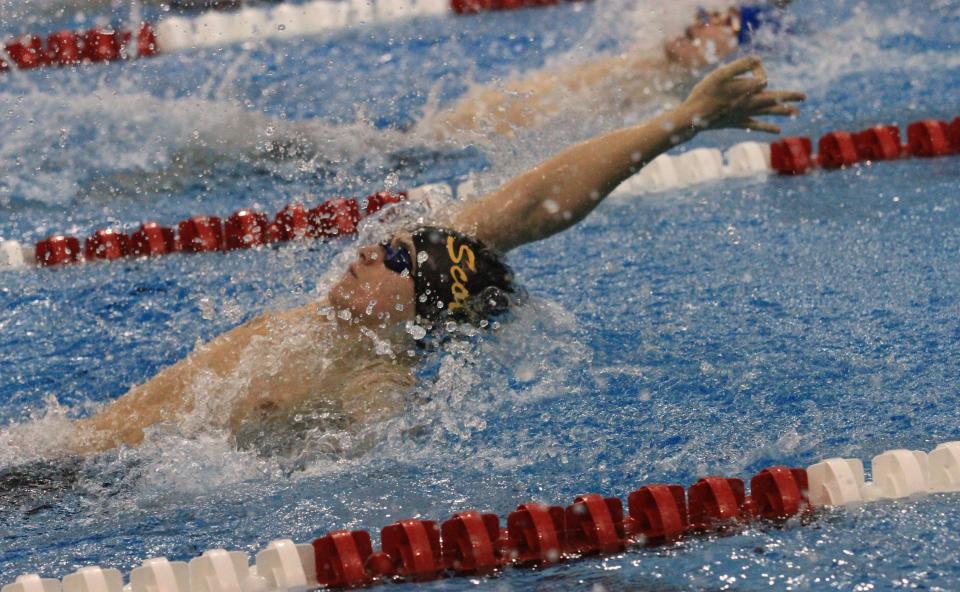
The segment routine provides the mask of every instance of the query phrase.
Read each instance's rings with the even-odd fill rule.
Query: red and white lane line
[[[749,142],[734,145],[724,153],[715,148],[699,148],[677,155],[662,155],[652,161],[637,174],[618,187],[616,193],[627,196],[681,188],[726,178],[772,173],[783,175],[797,175],[809,173],[817,169],[831,170],[895,159],[939,157],[960,154],[960,116],[951,123],[937,120],[921,120],[907,126],[907,143],[901,143],[900,128],[894,125],[879,125],[858,132],[834,131],[826,134],[817,141],[818,153],[813,155],[813,144],[809,137],[788,137],[769,144]]]
[[[129,234],[114,228],[102,228],[82,241],[78,237],[59,234],[48,237],[29,247],[13,240],[0,240],[0,270],[22,269],[35,266],[49,267],[133,257],[153,257],[179,253],[221,252],[259,247],[275,243],[306,239],[329,239],[354,236],[362,219],[377,212],[386,206],[410,199],[415,201],[452,198],[452,190],[448,185],[441,183],[418,187],[406,192],[379,192],[368,196],[362,200],[339,198],[328,200],[312,208],[299,204],[289,204],[271,218],[262,212],[249,209],[237,211],[224,220],[216,216],[195,216],[182,220],[175,227],[167,227],[151,221],[141,223],[135,231]]]
[[[309,210],[303,205],[290,205],[276,214],[272,221],[262,212],[241,209],[224,221],[215,216],[197,216],[181,221],[175,230],[147,221],[130,235],[111,228],[100,229],[82,242],[76,237],[61,235],[50,236],[33,246],[26,246],[15,240],[0,240],[0,270],[18,269],[34,265],[51,266],[97,260],[111,260],[125,257],[154,256],[178,252],[205,252],[241,249],[300,238],[327,238],[353,235],[361,218],[406,197],[406,193],[393,194],[382,192],[366,197],[362,211],[359,203],[352,199],[336,199],[325,202]],[[805,137],[787,137],[771,144],[747,142],[734,145],[724,153],[715,148],[699,148],[677,155],[660,155],[620,186],[615,193],[633,196],[702,184],[720,179],[770,173],[797,175],[807,173],[819,167],[826,170],[839,169],[891,159],[940,157],[960,153],[960,120],[960,116],[951,123],[935,120],[924,120],[908,124],[906,143],[901,143],[899,127],[891,125],[875,126],[859,132],[832,131],[819,138],[817,155],[812,154],[813,141]],[[420,199],[436,191],[452,197],[454,191],[450,186],[440,183],[411,190]],[[456,189],[457,197],[469,196],[472,190],[468,181]]]
[[[329,531],[306,545],[278,539],[256,554],[253,565],[245,552],[210,549],[187,562],[152,557],[130,573],[128,584],[116,568],[85,567],[59,580],[29,574],[2,588],[2,592],[289,592],[319,587],[351,588],[403,581],[427,581],[448,577],[493,575],[511,566],[545,566],[588,556],[617,554],[632,546],[656,546],[715,531],[728,531],[748,522],[782,523],[791,517],[808,514],[815,508],[897,499],[933,493],[960,492],[960,441],[939,444],[933,451],[889,450],[872,459],[872,481],[865,481],[863,463],[858,459],[828,458],[805,469],[776,466],[764,469],[750,479],[748,492],[742,479],[722,476],[703,477],[687,489],[677,484],[649,484],[628,494],[626,514],[622,499],[594,494],[578,495],[569,506],[550,506],[533,502],[522,504],[504,520],[495,514],[466,510],[439,524],[433,520],[405,519],[381,528],[379,549],[374,547],[369,531]]]
[[[112,61],[170,53],[201,47],[219,47],[251,40],[298,37],[365,24],[382,23],[423,16],[454,15],[552,5],[580,0],[315,0],[301,4],[286,3],[271,7],[246,7],[232,12],[211,10],[196,17],[170,16],[155,24],[143,22],[137,30],[122,30],[101,26],[84,32],[60,31],[45,37],[26,34],[4,43],[5,54],[0,50],[0,72],[14,68],[27,70],[42,67],[63,66]]]

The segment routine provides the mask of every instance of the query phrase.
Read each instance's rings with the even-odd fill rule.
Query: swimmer
[[[543,70],[498,84],[483,85],[470,90],[448,108],[418,122],[415,132],[438,139],[492,133],[509,136],[518,128],[535,126],[560,113],[565,105],[577,105],[594,113],[613,110],[622,112],[641,102],[649,102],[651,90],[667,92],[686,87],[685,83],[694,79],[703,68],[717,63],[751,42],[755,32],[763,27],[779,30],[782,10],[793,0],[776,0],[766,4],[747,4],[731,7],[725,12],[699,11],[695,21],[682,35],[664,43],[662,55],[651,56],[632,50],[619,55],[594,58],[576,66]]]
[[[700,10],[693,24],[686,29],[685,34],[672,40],[664,46],[667,61],[681,68],[698,69],[724,58],[741,48],[750,44],[757,32],[763,28],[775,31],[780,30],[783,11],[793,0],[775,0],[766,3],[732,6],[726,12]]]
[[[585,218],[617,186],[658,155],[708,129],[734,128],[779,133],[779,127],[758,117],[796,115],[801,92],[767,90],[767,77],[760,60],[750,55],[718,68],[698,83],[680,105],[642,123],[605,133],[564,149],[490,193],[466,203],[443,220],[420,225],[358,249],[357,257],[321,300],[290,310],[266,313],[196,348],[192,353],[84,419],[76,420],[67,453],[92,454],[119,446],[138,446],[151,426],[176,429],[186,434],[213,428],[256,439],[265,433],[256,427],[283,420],[304,409],[321,410],[334,424],[346,426],[391,417],[403,409],[404,395],[413,386],[419,340],[429,334],[442,334],[450,324],[482,329],[520,300],[512,273],[502,256],[516,247],[555,235]]]

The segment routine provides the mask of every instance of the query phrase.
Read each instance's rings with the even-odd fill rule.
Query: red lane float
[[[11,59],[16,66],[21,69],[31,69],[43,66],[47,63],[47,55],[40,37],[26,35],[6,44],[6,50]]]
[[[130,252],[131,256],[157,256],[175,252],[179,250],[179,246],[172,228],[163,227],[154,222],[144,222],[139,229],[131,235]]]
[[[572,505],[567,508],[565,514],[566,528],[564,546],[566,552],[579,555],[595,553],[609,554],[616,553],[624,549],[626,545],[626,535],[622,504],[618,498],[604,498],[597,494],[588,494],[577,497]]]
[[[269,223],[266,215],[261,212],[240,210],[229,217],[224,226],[224,249],[228,250],[243,249],[262,245],[269,241],[268,231]]]
[[[810,511],[807,473],[805,469],[776,466],[764,469],[752,477],[750,495],[746,495],[743,480],[719,476],[703,477],[685,492],[681,485],[650,484],[639,488],[628,496],[629,518],[624,517],[620,499],[593,494],[580,495],[566,508],[535,503],[522,504],[506,518],[506,529],[501,529],[499,516],[471,510],[455,514],[438,528],[431,520],[401,520],[381,530],[381,551],[373,551],[366,531],[334,531],[314,540],[317,583],[331,588],[360,587],[390,580],[425,581],[452,575],[490,574],[510,564],[548,565],[583,555],[620,553],[630,544],[656,545],[671,543],[689,535],[707,532],[725,532],[753,519],[781,521]]]
[[[854,139],[857,152],[863,160],[875,161],[896,159],[901,156],[902,150],[899,127],[891,125],[877,126],[861,131],[854,135]]]
[[[308,221],[308,236],[317,238],[324,237],[334,237],[354,234],[361,218],[356,200],[352,199],[335,198],[321,204],[309,212]]]
[[[652,484],[631,493],[628,498],[628,507],[631,520],[633,535],[642,537],[642,542],[649,544],[663,544],[675,541],[682,537],[689,528],[689,523],[684,488],[679,485]]]
[[[545,565],[559,562],[563,551],[561,535],[565,532],[565,513],[563,508],[558,506],[548,506],[536,503],[527,503],[520,506],[507,517],[507,554],[513,561],[521,564],[534,563]]]
[[[232,214],[224,223],[216,216],[195,216],[179,223],[176,231],[153,222],[145,222],[130,236],[111,230],[97,231],[85,241],[83,250],[73,247],[73,240],[79,245],[79,239],[61,236],[51,237],[37,244],[34,250],[37,263],[46,266],[77,262],[81,260],[112,260],[128,256],[157,256],[181,251],[195,253],[246,249],[276,242],[300,239],[307,237],[324,239],[354,235],[364,214],[370,216],[390,204],[398,203],[408,198],[406,193],[379,192],[367,197],[363,215],[357,200],[338,198],[327,201],[310,210],[301,204],[292,204],[285,207],[270,221],[266,214],[251,210],[241,210]]]
[[[121,44],[121,39],[119,34],[115,31],[111,29],[91,29],[85,33],[83,47],[83,58],[92,62],[100,62],[113,61],[120,58]]]
[[[60,66],[67,66],[81,63],[81,57],[80,44],[76,34],[69,31],[60,31],[50,35],[47,40],[47,53],[48,63]]]
[[[854,133],[836,131],[825,134],[818,142],[818,155],[812,156],[812,143],[808,137],[787,137],[771,144],[771,167],[781,175],[797,175],[807,173],[818,165],[825,169],[836,169],[851,166],[863,161],[891,160],[906,156],[925,158],[944,156],[960,152],[960,118],[956,118],[952,123],[936,120],[925,120],[912,123],[907,127],[907,143],[902,145],[899,127],[891,125],[876,126]]]
[[[274,223],[277,227],[282,241],[287,241],[305,237],[308,230],[308,212],[302,204],[293,204],[285,207],[277,214]]]
[[[74,237],[59,235],[54,235],[37,243],[35,251],[37,263],[42,266],[50,266],[71,263],[77,263],[80,259],[80,243],[78,238]]]
[[[193,253],[208,252],[220,250],[223,244],[223,230],[220,218],[213,216],[195,216],[187,220],[181,221],[178,226],[178,232],[180,240],[180,246],[183,251]]]
[[[111,229],[104,229],[102,230],[97,230],[93,235],[86,239],[84,246],[84,258],[88,260],[93,260],[97,259],[106,260],[113,260],[129,255],[130,246],[130,238],[125,234],[117,232]]]
[[[699,531],[712,530],[728,527],[744,520],[747,516],[745,510],[746,498],[743,480],[738,479],[712,476],[702,478],[688,489],[688,515],[691,528]]]
[[[909,125],[907,132],[908,139],[907,144],[911,155],[924,158],[944,156],[952,153],[953,149],[951,145],[949,127],[946,122],[935,120],[923,120]]]
[[[781,520],[807,511],[809,507],[805,492],[809,489],[806,470],[777,466],[765,469],[753,477],[750,482],[751,496],[754,514],[758,517],[770,520]]]
[[[335,531],[313,541],[317,578],[318,584],[333,588],[358,587],[370,584],[373,580],[373,576],[365,567],[373,552],[370,535],[365,531]]]
[[[365,212],[367,216],[371,215],[388,205],[398,203],[408,198],[406,192],[393,193],[384,191],[373,194],[366,198]]]
[[[783,175],[801,175],[812,169],[815,162],[811,155],[812,151],[812,144],[809,138],[803,137],[788,137],[771,144],[771,164],[774,170]]]
[[[949,135],[951,146],[954,152],[960,153],[960,117],[958,117],[949,125]]]
[[[110,62],[135,56],[146,57],[157,55],[157,43],[155,31],[149,23],[142,23],[136,34],[136,52],[131,51],[131,45],[134,39],[134,31],[119,31],[108,27],[91,29],[85,32],[59,31],[49,35],[45,41],[38,36],[24,35],[5,44],[6,51],[15,66],[20,69],[27,70],[45,66],[70,66],[82,63],[93,63]],[[0,71],[8,69],[9,65],[0,59]]]
[[[507,518],[507,530],[501,530],[498,516],[469,511],[459,513],[443,523],[438,540],[435,523],[425,520],[402,520],[382,530],[382,549],[375,552],[367,531],[333,531],[313,541],[312,545],[299,545],[288,539],[271,541],[256,557],[256,573],[249,567],[246,553],[213,548],[188,563],[153,557],[129,575],[133,592],[150,592],[152,582],[166,578],[172,589],[186,590],[193,579],[204,579],[212,590],[262,589],[265,584],[271,589],[363,587],[402,579],[411,580],[486,573],[523,561],[513,549],[526,546],[553,549],[546,562],[572,559],[592,551],[572,552],[582,516],[590,515],[594,524],[600,515],[609,514],[613,524],[617,501],[592,494],[578,497],[571,506],[575,523],[566,525],[563,507],[527,503]],[[726,497],[730,508],[739,508],[741,518],[714,523],[713,530],[722,533],[744,520],[773,520],[783,527],[787,519],[809,513],[813,507],[838,506],[913,497],[919,494],[960,492],[960,441],[940,443],[931,453],[904,449],[888,450],[872,458],[872,482],[865,481],[863,463],[857,459],[828,458],[803,469],[778,466],[765,468],[750,479],[750,495],[738,495],[742,481],[725,477],[706,477],[690,488],[689,502],[681,485],[649,484],[629,494],[631,517],[624,521],[628,544],[659,544],[704,531],[688,524],[685,517],[692,506],[712,504],[699,500]],[[112,589],[120,590],[123,576],[115,568],[85,567],[64,578],[62,588],[81,578],[109,578]],[[61,587],[60,581],[31,574],[18,577],[14,587]],[[674,534],[659,541],[643,536],[643,531]],[[542,545],[544,533],[552,533],[552,541]],[[438,566],[437,544],[443,566]],[[568,552],[558,552],[566,544]],[[726,511],[707,511],[719,515]]]
[[[340,3],[332,0],[307,3],[291,9],[293,3],[269,9],[247,8],[239,18],[233,13],[223,13],[214,32],[210,33],[212,15],[194,32],[194,19],[169,17],[159,24],[161,31],[165,31],[159,44],[153,24],[144,23],[136,30],[115,30],[108,27],[82,32],[60,32],[54,47],[48,39],[46,48],[41,37],[26,35],[11,40],[5,44],[14,66],[24,70],[45,66],[64,66],[81,62],[102,63],[135,57],[147,57],[155,55],[162,46],[168,52],[204,46],[222,45],[225,30],[245,27],[250,31],[232,39],[228,43],[250,39],[283,36],[291,23],[291,14],[314,15],[306,18],[293,17],[301,34],[316,33],[334,28],[369,22],[372,7],[369,2],[354,0],[355,4],[365,5],[348,11],[350,15],[345,22],[334,16],[331,8]],[[450,13],[457,15],[547,6],[559,4],[561,0],[450,0]],[[383,12],[373,11],[382,18],[393,19],[399,13],[394,9]],[[406,7],[401,12],[407,16],[416,16],[418,12],[415,7]],[[419,14],[436,14],[438,7],[430,6],[423,9]],[[0,72],[9,69],[10,65],[0,60]],[[63,42],[67,43],[67,52],[62,52]],[[135,42],[135,51],[131,50],[131,42]],[[581,0],[562,0],[569,3]],[[384,16],[392,12],[394,17]]]
[[[493,11],[510,10],[531,7],[539,7],[559,4],[559,0],[451,0],[451,7],[454,13],[459,14],[473,14],[482,12]]]
[[[826,134],[818,141],[818,161],[821,167],[828,169],[836,169],[854,165],[860,160],[853,135],[843,130]]]
[[[441,553],[444,567],[458,574],[489,574],[504,564],[498,548],[500,537],[500,518],[494,514],[483,514],[472,510],[458,513],[441,525]]]
[[[444,569],[440,539],[440,532],[435,522],[427,520],[410,520],[401,520],[381,529],[381,549],[390,559],[389,568],[380,575],[396,576],[413,581],[428,581],[440,577]]]

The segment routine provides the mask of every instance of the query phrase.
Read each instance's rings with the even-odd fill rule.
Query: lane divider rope
[[[253,566],[245,552],[211,549],[188,562],[149,558],[131,572],[127,586],[117,568],[85,567],[59,580],[28,573],[2,588],[2,592],[291,592],[315,587],[336,588],[364,587],[391,582],[423,582],[445,577],[494,575],[510,566],[546,566],[585,557],[617,554],[632,546],[659,546],[700,534],[735,532],[749,522],[782,525],[793,517],[802,517],[801,524],[814,520],[815,508],[892,500],[928,494],[960,492],[960,441],[939,444],[931,453],[901,449],[886,451],[872,458],[872,481],[866,481],[863,463],[858,459],[828,458],[805,469],[776,466],[763,469],[749,480],[749,492],[741,479],[722,476],[705,476],[686,489],[676,484],[648,484],[628,494],[625,514],[622,499],[592,493],[577,496],[569,506],[549,506],[535,501],[522,504],[503,521],[498,515],[471,510],[459,512],[439,525],[433,520],[402,519],[380,529],[380,548],[375,550],[369,531],[332,530],[305,545],[278,539],[256,554]]]
[[[110,260],[133,256],[154,256],[177,252],[231,251],[300,238],[328,238],[353,235],[362,217],[407,197],[407,193],[380,192],[366,197],[362,214],[357,200],[340,198],[327,201],[310,210],[300,204],[288,205],[270,221],[264,213],[252,210],[237,211],[224,222],[217,216],[195,216],[179,223],[176,230],[146,221],[130,235],[108,228],[98,230],[81,244],[78,237],[59,235],[50,236],[31,247],[14,240],[0,240],[0,270],[18,269],[32,265],[51,266],[95,260]],[[677,155],[660,155],[620,186],[613,194],[633,196],[691,186],[721,179],[774,172],[789,176],[806,174],[818,167],[827,170],[846,168],[864,163],[913,157],[926,158],[960,154],[960,116],[951,123],[937,120],[921,120],[907,125],[907,143],[901,143],[899,127],[892,125],[879,125],[858,132],[832,131],[819,138],[817,155],[812,154],[813,142],[807,137],[787,137],[771,144],[746,142],[734,145],[724,153],[714,148],[699,148]],[[446,197],[467,198],[476,192],[469,180],[454,189],[443,182],[413,189],[410,193],[420,199],[438,191]]]
[[[111,260],[132,256],[154,256],[177,252],[231,251],[300,238],[328,238],[353,235],[362,217],[407,197],[407,193],[382,192],[367,196],[362,214],[357,200],[340,198],[327,201],[310,210],[299,204],[288,205],[270,221],[264,213],[252,210],[237,211],[224,222],[217,216],[195,216],[179,223],[176,231],[148,221],[130,235],[108,228],[98,230],[81,244],[77,237],[62,235],[50,236],[31,247],[14,240],[0,240],[0,270],[21,268],[34,264],[50,266],[96,260]],[[776,172],[788,176],[809,173],[818,167],[828,170],[851,167],[863,163],[912,157],[927,158],[960,154],[960,116],[951,123],[937,120],[922,120],[907,125],[907,143],[901,144],[899,127],[892,125],[878,125],[859,132],[832,131],[819,138],[817,155],[812,154],[813,143],[808,137],[787,137],[771,144],[746,142],[734,145],[724,153],[714,148],[699,148],[677,155],[660,155],[616,189],[615,194],[634,196],[700,184],[720,179]],[[466,181],[455,189],[444,183],[431,184],[410,191],[419,199],[439,190],[444,196],[463,198],[475,193],[472,181]]]
[[[15,67],[24,71],[37,68],[107,62],[181,51],[202,47],[223,46],[250,40],[299,37],[366,24],[390,22],[406,18],[451,14],[455,15],[553,5],[560,4],[561,0],[314,0],[303,4],[283,3],[271,8],[244,7],[232,12],[212,10],[195,17],[168,16],[156,24],[142,23],[134,30],[100,26],[86,31],[58,31],[44,37],[27,33],[5,43],[6,57],[0,51],[0,73]],[[562,0],[567,3],[581,0]]]
[[[822,136],[817,143],[818,153],[813,155],[813,144],[809,137],[787,137],[770,144],[747,142],[734,145],[724,153],[714,148],[699,148],[677,155],[660,155],[618,188],[614,193],[628,196],[665,191],[722,179],[768,173],[790,176],[810,173],[817,169],[832,170],[895,159],[943,157],[960,153],[960,116],[950,123],[931,119],[914,122],[907,126],[907,143],[901,143],[900,128],[894,125],[879,125],[857,132],[833,131]]]
[[[82,241],[77,237],[61,234],[52,235],[29,247],[13,240],[0,240],[0,269],[20,269],[35,265],[47,267],[97,261],[109,261],[131,257],[153,257],[179,253],[220,252],[253,248],[280,242],[305,239],[330,239],[355,235],[362,219],[378,212],[385,207],[406,200],[420,201],[452,198],[452,189],[445,182],[421,186],[404,192],[380,192],[370,195],[359,202],[355,199],[336,198],[325,201],[310,209],[299,203],[287,205],[274,216],[272,221],[265,213],[250,209],[239,210],[225,220],[215,216],[193,216],[179,222],[175,228],[163,226],[153,221],[143,222],[136,231],[128,234],[113,228],[99,229]]]

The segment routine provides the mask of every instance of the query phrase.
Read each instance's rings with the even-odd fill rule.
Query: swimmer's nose
[[[382,248],[375,245],[367,245],[360,248],[358,252],[360,261],[364,264],[368,265],[376,262],[380,260],[382,256]]]

